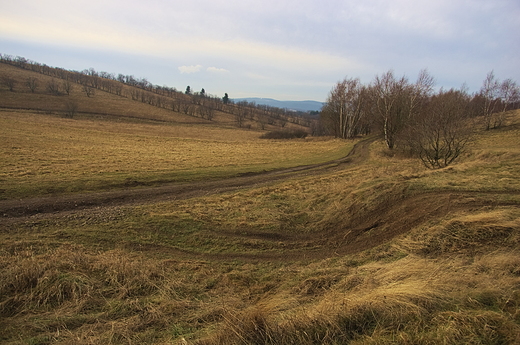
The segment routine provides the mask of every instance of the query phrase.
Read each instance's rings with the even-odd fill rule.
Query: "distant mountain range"
[[[304,112],[315,111],[320,111],[324,103],[315,101],[308,100],[304,101],[281,101],[269,98],[237,98],[232,100],[236,103],[242,101],[253,102],[259,105],[266,105],[279,108],[292,110],[293,111],[300,111]]]

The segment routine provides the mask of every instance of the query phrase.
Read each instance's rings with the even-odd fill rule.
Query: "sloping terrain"
[[[260,173],[247,173],[242,176],[220,180],[189,183],[166,184],[158,187],[132,188],[115,191],[48,197],[28,198],[17,200],[0,200],[0,213],[5,217],[18,217],[44,213],[54,213],[62,211],[68,211],[93,207],[149,203],[164,200],[179,200],[219,193],[270,183],[278,180],[292,178],[302,175],[319,174],[324,169],[328,170],[342,168],[347,165],[360,163],[368,154],[368,146],[377,138],[371,138],[359,142],[346,157],[327,162],[281,169]],[[129,187],[136,187],[136,185],[129,184]]]
[[[376,137],[355,144],[346,158],[261,172],[186,182],[155,182],[151,185],[130,182],[126,187],[105,191],[60,193],[0,201],[3,216],[0,229],[0,342],[7,344],[428,344],[517,344],[520,340],[520,112],[510,112],[502,129],[478,132],[466,154],[455,165],[439,170],[427,170],[416,160],[388,151]],[[115,122],[101,122],[106,126],[117,126]],[[309,145],[304,141],[294,141],[295,145]]]
[[[83,90],[81,85],[71,83],[70,94],[63,93],[53,94],[48,91],[48,85],[53,83],[61,88],[64,81],[58,78],[14,67],[0,62],[0,76],[13,78],[16,82],[14,89],[11,93],[2,85],[3,90],[0,102],[0,108],[7,109],[30,110],[50,114],[64,115],[67,111],[67,102],[74,102],[76,106],[76,116],[87,115],[91,116],[117,118],[128,121],[147,121],[165,123],[171,122],[176,123],[209,123],[203,119],[168,110],[150,106],[141,102],[133,101],[132,99],[101,91],[95,91],[89,98]],[[29,78],[37,79],[38,88],[32,93],[25,84]]]
[[[166,86],[162,87],[148,83],[146,79],[138,81],[131,76],[127,76],[127,82],[116,80],[114,76],[104,72],[79,72],[50,67],[36,63],[26,63],[18,64],[13,61],[4,60],[0,56],[0,90],[4,91],[0,100],[0,109],[27,110],[70,117],[83,117],[144,123],[173,124],[194,124],[215,127],[235,127],[251,129],[271,130],[283,128],[302,129],[307,131],[310,124],[309,119],[304,119],[296,114],[289,114],[283,109],[273,107],[262,109],[248,103],[244,104],[224,103],[222,99],[212,95],[186,94]]]

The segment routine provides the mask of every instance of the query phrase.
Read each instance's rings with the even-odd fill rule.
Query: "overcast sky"
[[[465,82],[471,91],[478,90],[487,73],[493,69],[498,79],[512,78],[520,83],[520,0],[257,0],[145,0],[0,0],[0,53],[23,57],[52,66],[80,71],[92,67],[98,71],[128,74],[147,79],[154,84],[171,86],[183,92],[188,84],[195,92],[204,88],[207,93],[220,96],[227,92],[231,98],[248,97],[267,97],[282,100],[311,100],[324,101],[334,84],[345,77],[358,77],[367,85],[377,75],[392,69],[398,76],[405,75],[413,81],[421,69],[426,68],[434,76],[439,87],[459,87]]]

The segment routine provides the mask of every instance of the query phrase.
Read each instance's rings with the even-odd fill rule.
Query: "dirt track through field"
[[[301,166],[260,173],[244,174],[240,176],[218,180],[200,181],[185,183],[170,183],[159,186],[149,187],[135,187],[122,190],[114,190],[102,192],[32,198],[17,200],[0,200],[0,215],[4,218],[17,218],[41,214],[53,214],[102,206],[116,206],[142,204],[173,200],[180,200],[209,195],[233,191],[245,188],[260,186],[284,179],[305,175],[317,174],[324,171],[343,167],[348,164],[358,164],[368,156],[368,147],[377,138],[373,137],[358,142],[346,157],[325,163]]]
[[[139,250],[150,250],[156,253],[178,254],[184,258],[218,260],[274,261],[293,260],[308,260],[355,253],[378,246],[400,235],[429,220],[445,216],[451,212],[484,207],[519,206],[518,202],[496,202],[491,205],[487,202],[478,200],[491,200],[498,194],[520,195],[520,191],[513,190],[501,193],[487,192],[433,192],[402,196],[394,196],[394,200],[381,205],[374,211],[359,213],[352,210],[350,219],[344,223],[333,224],[319,232],[311,234],[274,234],[250,232],[246,229],[240,236],[253,239],[261,235],[263,241],[278,243],[285,242],[289,248],[286,252],[278,250],[273,252],[224,254],[206,254],[187,251],[157,244],[140,246]],[[228,179],[177,184],[168,184],[156,187],[142,187],[96,193],[79,194],[18,200],[0,201],[0,212],[3,228],[14,228],[16,224],[50,218],[67,217],[74,214],[96,214],[107,208],[145,204],[173,200],[179,200],[239,190],[245,188],[257,187],[281,180],[321,173],[360,163],[368,157],[369,146],[377,138],[369,138],[359,142],[346,157],[326,163],[303,166],[262,173],[248,174]],[[239,236],[235,233],[219,233],[219,236]]]
[[[496,201],[491,204],[482,199],[491,199],[498,194],[494,192],[450,192],[446,191],[417,194],[398,199],[380,207],[376,210],[353,217],[346,223],[331,224],[330,228],[319,232],[308,234],[296,234],[258,233],[244,229],[241,234],[233,233],[228,234],[218,231],[219,236],[239,237],[253,239],[261,237],[262,240],[275,244],[283,242],[288,251],[278,249],[271,252],[267,251],[259,253],[235,253],[215,254],[201,253],[173,248],[167,245],[154,244],[134,249],[170,255],[175,254],[195,260],[228,261],[238,260],[254,263],[265,261],[279,261],[283,262],[294,261],[308,261],[358,253],[381,245],[393,239],[430,220],[441,218],[453,212],[469,211],[482,208],[510,206],[520,207],[520,203],[512,201]],[[504,195],[520,195],[520,190],[497,193]]]

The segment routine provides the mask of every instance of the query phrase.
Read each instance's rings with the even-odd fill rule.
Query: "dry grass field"
[[[168,182],[197,180],[231,176],[241,173],[262,171],[305,164],[324,162],[345,155],[351,145],[335,140],[315,140],[271,141],[258,139],[259,132],[210,126],[169,124],[165,125],[121,122],[86,119],[67,119],[50,115],[29,113],[25,111],[1,111],[0,116],[0,135],[3,141],[3,148],[0,154],[0,198],[6,199],[41,195],[53,193],[88,191],[139,184],[145,185]]]
[[[81,90],[81,86],[74,84],[70,95],[52,95],[45,91],[45,83],[53,80],[58,84],[63,81],[0,63],[0,76],[8,76],[18,81],[13,93],[4,86],[0,89],[0,135],[2,139],[2,150],[0,154],[0,199],[24,198],[52,194],[101,190],[139,185],[152,185],[161,183],[212,179],[294,166],[324,162],[344,156],[353,145],[331,140],[271,141],[258,139],[263,131],[240,129],[232,126],[232,115],[219,113],[213,122],[145,104],[98,90],[93,96],[88,97]],[[78,111],[74,118],[64,118],[66,102],[71,100],[78,104]],[[23,84],[28,77],[38,78],[40,86],[34,94]]]
[[[477,132],[469,150],[456,164],[440,170],[427,170],[419,161],[389,153],[381,142],[372,142],[365,160],[312,174],[304,174],[248,188],[185,199],[94,207],[4,218],[0,226],[0,343],[5,344],[331,344],[520,344],[520,113],[509,112],[506,126],[498,130]],[[143,123],[90,118],[64,119],[52,114],[6,110],[0,112],[2,143],[1,178],[3,199],[124,187],[126,179],[149,184],[189,180],[230,177],[236,174],[325,161],[346,154],[353,142],[329,140],[259,141],[257,132],[215,126]]]

